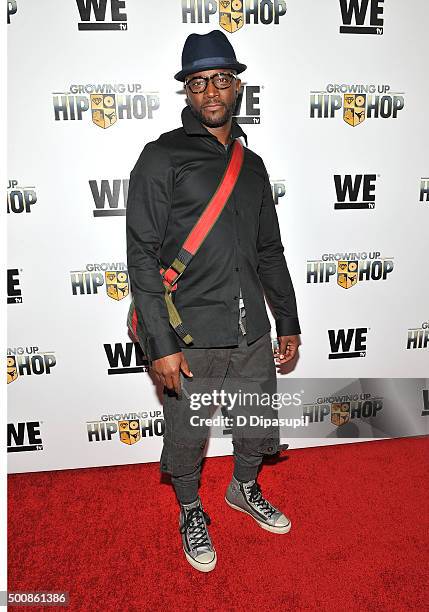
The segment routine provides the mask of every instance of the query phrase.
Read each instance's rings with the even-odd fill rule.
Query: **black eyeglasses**
[[[213,75],[209,77],[207,76],[202,76],[194,77],[188,81],[185,81],[185,86],[189,86],[190,90],[194,93],[201,93],[205,91],[207,87],[208,82],[212,80],[214,84],[217,89],[224,89],[229,88],[234,78],[237,78],[235,74],[229,73],[220,72]]]

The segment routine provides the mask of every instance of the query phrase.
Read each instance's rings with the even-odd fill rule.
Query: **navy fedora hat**
[[[246,70],[247,66],[237,61],[233,47],[225,34],[219,30],[214,30],[210,32],[202,35],[193,33],[188,36],[184,44],[182,55],[182,69],[174,75],[175,79],[183,82],[187,74],[190,74],[202,70],[217,68],[226,68],[235,69],[238,74]]]

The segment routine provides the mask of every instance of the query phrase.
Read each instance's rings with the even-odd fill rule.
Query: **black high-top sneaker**
[[[231,507],[242,512],[249,514],[262,528],[274,533],[287,533],[291,528],[291,522],[285,515],[266,500],[261,493],[260,485],[254,480],[246,482],[240,482],[233,476],[226,493],[225,500]]]
[[[202,507],[200,497],[198,497],[196,501],[190,504],[180,504],[179,530],[182,535],[183,548],[188,562],[196,569],[203,572],[208,572],[214,569],[217,561],[217,556],[209,535],[207,527],[210,523],[210,518]]]

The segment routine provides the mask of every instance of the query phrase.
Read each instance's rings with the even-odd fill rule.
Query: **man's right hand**
[[[157,359],[152,362],[152,368],[160,381],[163,385],[179,394],[181,390],[180,377],[181,369],[186,376],[193,376],[188,363],[183,352],[181,351],[176,353]]]

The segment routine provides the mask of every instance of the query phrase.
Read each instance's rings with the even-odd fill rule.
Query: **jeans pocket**
[[[164,443],[160,463],[162,472],[166,472],[174,476],[182,476],[195,470],[202,460],[206,443],[206,439],[197,439],[187,444],[176,442],[164,437]]]
[[[246,456],[254,456],[273,455],[279,452],[279,450],[284,450],[285,445],[280,445],[280,440],[278,436],[274,435],[262,439],[260,438],[241,438],[232,440],[234,448],[237,452]]]

